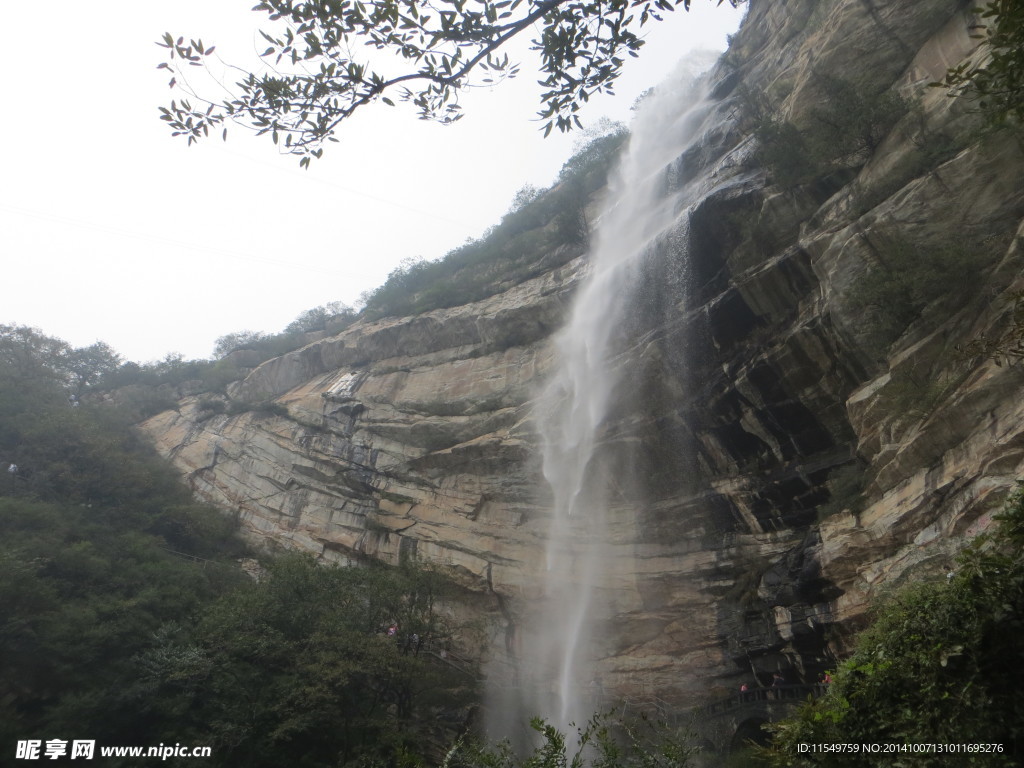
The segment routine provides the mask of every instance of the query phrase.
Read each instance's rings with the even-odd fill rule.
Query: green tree
[[[336,301],[307,310],[300,314],[293,322],[286,326],[283,333],[288,334],[297,334],[328,329],[329,324],[333,321],[337,324],[345,325],[354,321],[356,314],[352,307],[342,302]]]
[[[432,724],[447,709],[459,709],[472,689],[465,674],[456,672],[426,649],[439,647],[451,630],[436,608],[444,583],[436,573],[408,564],[398,569],[321,567],[308,557],[293,554],[278,557],[258,585],[226,596],[206,611],[192,633],[172,626],[162,631],[159,645],[138,657],[140,687],[137,695],[160,721],[205,731],[225,765],[342,765],[353,762],[395,764],[401,754],[421,754]]]
[[[868,753],[800,753],[798,744],[970,744],[999,746],[953,755],[929,751],[895,756],[915,766],[1017,766],[1024,741],[1024,703],[1020,698],[1024,677],[1024,493],[1019,492],[1010,499],[993,534],[981,537],[958,558],[957,567],[941,580],[915,584],[896,592],[874,617],[873,623],[858,639],[855,653],[836,673],[828,695],[805,706],[797,715],[776,725],[771,758],[778,766],[879,766],[879,755]]]
[[[171,86],[183,89],[188,96],[159,109],[175,135],[185,135],[190,143],[231,120],[268,135],[288,152],[300,155],[303,166],[322,154],[324,142],[330,140],[339,124],[364,106],[378,101],[393,106],[396,98],[412,104],[422,118],[450,124],[462,116],[458,95],[466,88],[514,77],[519,68],[503,50],[510,40],[530,30],[534,49],[540,52],[542,118],[546,135],[555,127],[564,132],[580,125],[576,112],[592,95],[611,92],[627,56],[635,56],[643,44],[642,27],[681,5],[688,10],[692,0],[494,0],[434,2],[424,0],[262,0],[253,9],[267,14],[275,29],[261,32],[269,47],[261,54],[269,66],[269,74],[244,73],[235,93],[221,104],[209,101],[192,91],[187,80],[188,65],[202,66],[215,47],[166,33],[160,44],[168,50],[169,60],[159,66],[172,71]],[[367,62],[356,60],[351,52],[368,46],[391,55],[384,60],[398,59],[407,69],[397,74],[383,74]],[[734,6],[744,0],[728,0]]]
[[[120,697],[134,680],[131,657],[149,647],[151,634],[164,623],[188,617],[233,579],[236,569],[216,565],[205,571],[167,551],[188,552],[197,557],[218,558],[237,554],[231,522],[213,510],[194,504],[174,473],[111,407],[68,401],[68,393],[92,384],[96,371],[115,362],[104,344],[78,350],[31,329],[6,327],[0,331],[0,457],[18,464],[20,471],[0,485],[0,740],[6,746],[37,733],[87,732],[110,743],[127,743],[153,732]]]
[[[541,190],[530,184],[526,184],[517,191],[514,196],[509,209],[510,214],[522,209],[537,198],[541,194]]]
[[[447,584],[439,573],[406,563],[401,567],[325,568],[302,556],[284,556],[269,567],[269,577],[255,584],[235,566],[241,548],[234,536],[234,523],[217,511],[196,504],[175,474],[110,406],[67,401],[70,346],[28,328],[4,328],[0,335],[0,459],[17,461],[22,471],[0,483],[0,745],[10,750],[17,739],[84,733],[101,744],[214,743],[216,765],[335,766],[354,762],[410,765],[443,735],[438,720],[465,718],[464,704],[474,695],[474,677],[448,664],[432,651],[443,647],[453,630],[440,609]]]
[[[103,342],[97,342],[89,346],[72,349],[64,364],[70,375],[71,383],[76,395],[81,395],[86,390],[96,385],[104,377],[117,370],[122,362],[122,358],[110,346]]]
[[[848,301],[863,319],[863,326],[869,339],[883,349],[887,348],[903,334],[913,322],[923,317],[940,318],[959,309],[973,296],[984,270],[996,249],[961,241],[950,241],[937,246],[913,241],[900,232],[882,233],[873,239],[874,262],[869,270],[852,285],[848,293]],[[957,290],[951,291],[949,286],[956,286]]]
[[[266,333],[247,330],[227,334],[216,339],[213,354],[214,359],[219,359],[236,350],[254,348],[267,339]]]
[[[986,56],[979,62],[967,61],[949,70],[943,82],[934,84],[950,89],[952,95],[969,94],[977,99],[981,110],[993,125],[1008,125],[1024,126],[1024,4],[1018,0],[994,0],[983,7],[975,9],[984,21],[981,25],[986,48]]]
[[[24,382],[45,380],[66,387],[68,391],[78,395],[121,366],[121,358],[108,344],[97,342],[87,347],[74,348],[62,340],[44,335],[39,330],[25,326],[0,325],[0,365],[4,366],[4,376],[21,378]]]
[[[858,166],[867,161],[896,122],[908,112],[910,104],[898,94],[889,90],[870,92],[860,89],[850,82],[837,77],[821,76],[818,81],[824,95],[820,106],[810,112],[816,128],[810,132],[816,155],[833,163]]]

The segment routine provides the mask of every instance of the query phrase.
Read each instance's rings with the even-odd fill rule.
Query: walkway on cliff
[[[737,710],[760,704],[768,705],[775,704],[793,705],[805,701],[809,698],[817,698],[824,695],[828,690],[829,686],[823,683],[817,684],[792,684],[754,688],[734,694],[707,705],[701,709],[702,714],[709,716],[716,716],[730,713]]]

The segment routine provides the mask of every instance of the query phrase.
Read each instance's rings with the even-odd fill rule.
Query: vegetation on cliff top
[[[270,334],[245,330],[224,335],[217,340],[212,360],[187,360],[175,355],[149,364],[114,361],[98,371],[106,390],[118,390],[122,405],[129,407],[137,421],[163,410],[174,408],[183,387],[191,394],[225,394],[229,384],[240,379],[260,363],[293,351],[324,335],[338,334],[357,320],[420,314],[434,309],[457,306],[491,296],[561,265],[583,252],[588,232],[587,209],[594,194],[606,184],[609,171],[629,136],[623,125],[606,120],[598,125],[563,166],[555,185],[545,190],[522,188],[500,223],[489,229],[481,238],[468,242],[435,261],[407,259],[381,286],[364,294],[364,307],[358,312],[345,304],[331,303],[306,311],[279,333]],[[259,405],[237,403],[236,410]]]
[[[621,124],[609,123],[603,132],[584,144],[563,166],[555,184],[551,189],[519,195],[501,221],[478,239],[453,250],[437,261],[409,261],[391,273],[384,284],[365,296],[364,316],[370,318],[416,314],[438,308],[456,306],[478,300],[541,274],[577,255],[586,241],[588,229],[586,210],[593,194],[605,185],[611,165],[629,135]]]

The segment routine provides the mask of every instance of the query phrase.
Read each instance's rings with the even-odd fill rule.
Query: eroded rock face
[[[179,410],[161,413],[143,424],[163,452],[172,457],[200,496],[239,514],[250,536],[336,558],[371,556],[394,562],[404,549],[453,567],[469,587],[510,591],[521,585],[520,564],[535,543],[521,536],[524,528],[541,537],[533,512],[536,501],[529,402],[540,382],[547,354],[543,341],[561,321],[579,263],[531,281],[483,303],[413,317],[358,324],[340,334],[265,363],[230,390],[233,403],[259,403],[247,412],[232,416],[201,413],[198,397],[184,399]]]
[[[999,335],[1021,288],[1024,154],[1011,136],[980,136],[968,105],[926,85],[974,51],[965,4],[951,0],[881,0],[752,2],[748,18],[718,74],[723,121],[702,150],[680,161],[685,167],[718,164],[732,177],[693,212],[689,251],[667,249],[647,261],[619,358],[628,371],[598,467],[620,479],[612,505],[608,568],[616,591],[600,639],[604,691],[636,699],[651,694],[681,706],[780,671],[792,682],[814,678],[834,661],[881,587],[950,567],[955,551],[982,528],[1023,469],[1024,423],[1021,369],[959,352],[973,337]],[[473,305],[363,323],[262,365],[228,391],[233,403],[261,404],[235,416],[209,414],[194,395],[142,425],[200,496],[239,516],[249,537],[342,561],[370,556],[394,563],[404,552],[447,566],[491,623],[492,657],[514,663],[516,626],[537,590],[549,513],[539,466],[532,406],[551,364],[550,334],[560,326],[585,262],[579,260]],[[894,89],[915,103],[864,163],[817,183],[783,191],[757,167],[741,89],[767,93],[780,114],[800,126],[811,125],[822,73],[842,76],[869,90]],[[852,299],[864,274],[885,264],[897,235],[923,253],[953,244],[977,255],[980,279],[963,301],[932,304],[890,345],[873,339],[864,308]],[[829,478],[841,467],[859,468],[864,489],[844,506]]]

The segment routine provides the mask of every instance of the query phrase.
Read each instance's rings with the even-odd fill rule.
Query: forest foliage
[[[880,755],[868,753],[800,753],[798,744],[816,744],[999,745],[995,748],[950,754],[926,751],[898,756],[913,766],[1017,766],[1024,744],[1024,668],[1021,663],[1024,658],[1024,490],[1010,497],[992,533],[979,537],[957,558],[955,566],[939,580],[916,582],[894,592],[876,612],[869,627],[858,637],[854,654],[837,669],[828,695],[805,705],[796,716],[774,725],[774,745],[763,757],[778,766],[878,766]]]
[[[862,319],[866,335],[879,349],[886,350],[918,319],[928,316],[933,322],[939,317],[946,317],[962,307],[975,293],[984,273],[1000,250],[991,242],[975,245],[964,240],[959,242],[952,240],[936,246],[917,243],[899,232],[882,233],[874,238],[874,265],[850,287],[848,301]],[[957,290],[951,291],[949,286],[956,286]]]
[[[258,584],[241,572],[237,559],[244,554],[232,519],[195,501],[170,468],[137,435],[128,419],[78,386],[91,378],[69,346],[25,327],[0,328],[0,565],[0,750],[10,757],[18,740],[88,738],[102,745],[187,744],[212,746],[210,765],[412,765],[460,724],[473,697],[473,679],[431,655],[456,629],[441,608],[448,585],[440,575],[409,562],[396,569],[323,567],[298,554],[274,559]]]

